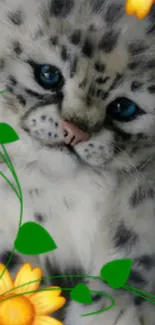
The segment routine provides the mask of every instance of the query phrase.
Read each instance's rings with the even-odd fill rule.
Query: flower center
[[[20,296],[21,297],[17,297],[0,302],[0,325],[31,325],[34,319],[35,314],[34,313],[34,307],[26,297]]]

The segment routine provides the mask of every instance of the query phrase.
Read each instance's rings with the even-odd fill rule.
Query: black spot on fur
[[[105,64],[98,62],[96,62],[94,68],[95,66],[95,70],[98,72],[103,73],[105,70]]]
[[[8,18],[10,19],[13,24],[17,25],[21,25],[24,21],[24,15],[22,11],[20,10],[15,11],[17,12],[10,13],[8,14]]]
[[[131,153],[134,154],[139,150],[139,145],[134,145],[131,150]]]
[[[155,92],[155,85],[152,85],[147,88],[149,93],[154,94]]]
[[[92,8],[94,12],[100,12],[100,11],[103,7],[105,1],[103,0],[92,0]]]
[[[131,85],[131,89],[133,92],[137,91],[141,89],[143,85],[144,84],[138,81],[133,81]]]
[[[89,31],[91,32],[95,32],[96,30],[96,26],[93,24],[92,23],[89,27]]]
[[[105,14],[104,18],[107,23],[113,24],[117,22],[121,17],[123,14],[123,7],[122,5],[113,3],[109,5],[106,13]]]
[[[130,229],[126,227],[123,221],[122,221],[117,228],[116,232],[113,238],[114,243],[115,247],[122,248],[124,248],[124,246],[132,246],[137,243],[138,237],[138,236],[133,229]]]
[[[138,265],[143,267],[147,270],[153,269],[152,268],[155,264],[155,256],[147,255],[143,255],[135,259],[135,261]]]
[[[5,61],[2,57],[0,60],[0,70],[3,70],[5,66]]]
[[[96,94],[95,92],[95,96],[98,98],[102,98],[100,99],[102,100],[106,99],[109,95],[109,93],[101,89],[97,89]]]
[[[73,78],[77,70],[77,67],[78,61],[77,57],[74,57],[71,62],[70,65],[70,77]]]
[[[112,91],[113,90],[120,84],[122,77],[122,75],[118,73],[117,72],[116,76],[113,81],[111,85],[108,90],[108,91]]]
[[[13,93],[14,90],[13,87],[12,87],[8,85],[6,85],[7,90],[11,93]]]
[[[155,31],[155,6],[153,3],[153,5],[150,12],[149,13],[148,17],[149,25],[147,29],[147,34],[153,34]]]
[[[39,194],[39,190],[36,188],[29,190],[29,193],[32,197],[33,195],[38,196]],[[36,122],[36,120],[34,119],[31,121]]]
[[[61,57],[63,61],[69,60],[68,59],[69,57],[66,46],[63,45],[61,48]]]
[[[138,297],[134,297],[134,304],[135,306],[139,306],[143,304],[145,300],[140,297],[136,296]]]
[[[96,97],[99,98],[103,99],[106,97],[104,97],[106,93],[105,91],[101,89],[97,89],[96,93]]]
[[[49,42],[50,40],[50,44],[56,46],[58,43],[58,37],[56,36],[51,36]]]
[[[148,60],[146,68],[149,69],[154,69],[155,67],[155,59],[153,59],[149,61]]]
[[[65,17],[69,15],[72,9],[74,4],[73,0],[52,0],[51,3],[51,9],[50,7],[51,14],[57,17],[65,18]]]
[[[16,266],[19,264],[20,264],[21,259],[20,258],[17,254],[14,254],[8,266],[8,269],[11,270]],[[6,251],[0,254],[0,262],[4,264],[5,265],[6,265],[11,255],[11,251]]]
[[[95,87],[90,86],[92,87],[89,88],[88,95],[89,96],[95,96],[96,91]]]
[[[35,216],[35,218],[39,223],[43,223],[45,221],[45,217],[40,213],[35,213],[34,218]]]
[[[21,105],[25,106],[26,104],[26,100],[22,95],[18,95],[17,98]]]
[[[10,83],[12,86],[16,86],[17,84],[17,83],[16,79],[12,76],[10,75],[8,79],[9,79]]]
[[[103,297],[99,294],[92,294],[94,293],[91,294],[93,303],[99,302],[102,298]]]
[[[128,48],[129,54],[133,56],[133,55],[137,55],[143,53],[147,48],[148,47],[144,44],[145,43],[141,41],[137,41],[135,42],[131,42],[133,43],[129,44]]]
[[[153,4],[149,13],[148,18],[149,20],[154,22],[155,18],[155,5]]]
[[[109,30],[111,31],[106,32],[103,36],[99,44],[99,49],[106,53],[110,53],[115,47],[117,43],[118,39],[118,33],[117,33],[113,30]]]
[[[135,142],[137,137],[137,140],[145,139],[145,134],[141,132],[137,133],[135,140]]]
[[[21,45],[17,40],[15,43],[14,41],[13,48],[14,52],[18,55],[20,55],[22,53],[22,49]]]
[[[129,203],[132,208],[135,208],[146,201],[146,200],[150,199],[154,199],[155,195],[155,190],[151,188],[148,189],[141,186],[139,186],[132,194],[129,200]]]
[[[33,97],[38,98],[36,99],[43,100],[44,99],[44,95],[42,95],[36,92],[29,89],[24,89],[26,93]]]
[[[93,44],[89,38],[87,38],[84,43],[82,47],[82,52],[85,56],[89,58],[92,57],[93,51]]]
[[[102,95],[102,100],[108,99],[106,98],[109,96],[109,92],[104,92],[103,97]]]
[[[83,88],[81,89],[85,88],[85,87],[87,83],[87,78],[84,78],[82,82],[79,83],[79,88]]]
[[[138,285],[142,285],[147,284],[147,282],[144,278],[142,274],[138,271],[136,270],[132,270],[130,274],[129,280],[128,283],[132,283],[134,286],[134,284]]]
[[[78,278],[70,276],[71,275],[81,275],[81,276],[85,274],[84,270],[80,267],[72,266],[68,266],[65,270],[64,268],[62,272],[58,265],[51,263],[50,262],[48,258],[46,260],[46,264],[45,266],[49,277],[54,277],[56,278],[52,278],[50,282],[52,286],[58,286],[62,288],[74,288],[77,284],[86,282],[84,278],[80,277]],[[64,291],[63,294],[67,301],[66,305],[59,311],[53,316],[57,318],[60,319],[58,320],[64,321],[66,309],[67,306],[70,301],[70,291]],[[64,276],[61,278],[58,277],[64,275],[66,275],[66,277]]]
[[[104,84],[111,78],[109,77],[104,77],[106,78],[99,77],[96,79],[96,83],[100,84]]]
[[[134,61],[129,62],[128,67],[130,70],[136,70],[138,68],[142,68],[144,66],[143,62],[139,60],[139,61],[134,60]]]
[[[35,37],[34,35],[35,39],[36,40],[41,37],[44,36],[44,31],[39,27],[35,33]]]
[[[53,118],[49,118],[50,123],[53,123]]]
[[[155,32],[155,23],[154,23],[150,24],[150,25],[147,29],[147,35],[154,34]]]
[[[75,30],[72,34],[70,38],[70,42],[75,45],[78,45],[80,43],[81,37],[81,31],[78,29],[79,30]]]

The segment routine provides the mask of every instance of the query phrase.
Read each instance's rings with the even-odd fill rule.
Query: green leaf
[[[5,144],[14,142],[18,140],[19,140],[19,136],[17,134],[11,126],[5,123],[0,123],[0,144]]]
[[[72,300],[73,300],[80,303],[85,304],[92,304],[92,299],[89,288],[84,284],[80,283],[82,284],[79,284],[75,287],[73,289],[70,294]]]
[[[25,255],[37,255],[49,252],[50,251],[55,250],[57,247],[53,239],[47,231],[43,227],[38,224],[34,222],[27,222],[22,225],[19,230],[18,235],[15,241],[15,249],[21,253]]]
[[[122,288],[128,279],[131,271],[132,265],[132,260],[130,259],[122,259],[120,260],[115,260],[110,262],[103,266],[100,272],[102,279],[108,283],[110,287],[111,287],[114,289],[118,289]]]
[[[1,94],[8,92],[7,88],[6,90],[4,90],[0,91],[0,95]]]

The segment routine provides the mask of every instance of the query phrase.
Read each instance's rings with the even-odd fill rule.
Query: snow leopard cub
[[[154,55],[155,27],[155,7],[146,19],[140,21],[125,14],[125,0],[13,0],[0,0],[0,23],[1,29],[0,52],[0,79],[1,89],[7,88],[9,92],[0,97],[0,122],[7,122],[16,130],[20,137],[20,141],[6,146],[22,185],[24,200],[23,222],[30,220],[38,222],[50,232],[58,247],[53,253],[42,255],[33,264],[39,263],[47,275],[75,274],[99,276],[101,267],[109,261],[127,257],[133,259],[133,267],[128,283],[133,286],[154,293],[155,255],[155,205],[154,201],[155,193],[155,63]],[[55,282],[62,287],[72,287],[79,281],[84,281],[92,289],[110,293],[115,299],[116,304],[114,308],[99,315],[81,318],[80,315],[101,309],[108,305],[109,301],[99,295],[92,295],[93,305],[87,306],[71,301],[68,294],[68,303],[58,316],[67,325],[91,324],[120,325],[155,325],[155,313],[152,305],[124,291],[113,291],[103,282],[73,278]],[[4,180],[0,178],[1,216],[0,257],[5,264],[17,233],[19,206],[16,196]],[[13,273],[14,267],[31,258],[19,256],[16,252],[10,266]],[[0,167],[7,177],[12,178],[2,161]]]

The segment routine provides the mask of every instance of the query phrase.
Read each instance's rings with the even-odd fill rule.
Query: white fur
[[[23,222],[34,220],[34,216],[37,212],[45,217],[43,226],[49,231],[59,248],[45,256],[34,259],[33,263],[44,267],[45,257],[49,256],[51,264],[57,262],[62,271],[69,267],[82,265],[86,273],[98,276],[102,266],[112,260],[127,257],[134,258],[140,255],[154,253],[154,234],[155,230],[154,209],[154,202],[150,200],[133,209],[129,204],[129,198],[138,184],[148,182],[148,186],[153,184],[154,176],[154,147],[139,151],[137,155],[130,156],[130,150],[122,152],[119,156],[113,159],[114,149],[114,132],[104,128],[92,133],[92,138],[86,143],[79,144],[74,148],[81,161],[64,150],[52,146],[63,141],[63,132],[62,123],[64,119],[75,115],[89,122],[92,127],[96,122],[104,120],[106,113],[106,107],[115,97],[125,96],[130,98],[145,109],[147,114],[139,119],[130,123],[116,124],[121,130],[130,131],[134,135],[142,131],[147,135],[154,135],[155,113],[153,109],[155,104],[153,96],[144,91],[138,94],[136,99],[130,89],[130,83],[133,77],[127,71],[125,81],[113,91],[109,98],[103,102],[95,99],[89,108],[85,107],[85,93],[95,76],[93,68],[95,61],[100,58],[106,60],[109,77],[113,78],[116,72],[123,72],[127,64],[128,55],[126,50],[127,36],[132,40],[139,39],[144,33],[146,22],[142,25],[133,18],[125,17],[117,28],[123,25],[121,41],[111,54],[103,54],[96,51],[94,58],[89,60],[79,56],[79,70],[73,79],[69,79],[69,65],[61,60],[59,46],[51,49],[47,44],[47,40],[51,33],[56,33],[60,38],[60,42],[67,44],[67,31],[74,27],[74,17],[83,30],[83,34],[87,33],[87,25],[93,20],[96,25],[100,25],[98,35],[102,34],[102,28],[107,26],[98,13],[91,17],[89,3],[84,8],[82,0],[75,4],[83,9],[83,17],[79,16],[77,7],[69,19],[63,23],[54,20],[50,22],[52,30],[47,28],[45,22],[41,19],[43,12],[47,15],[46,8],[41,1],[6,0],[3,4],[0,0],[1,9],[0,20],[1,27],[4,31],[0,43],[0,55],[7,59],[7,64],[1,76],[1,87],[5,87],[8,75],[13,75],[19,82],[14,95],[21,94],[25,96],[24,88],[29,88],[41,94],[49,95],[50,91],[44,91],[34,80],[32,70],[24,61],[30,56],[37,62],[56,64],[61,70],[66,80],[64,91],[64,99],[61,114],[56,105],[52,103],[43,107],[40,103],[37,109],[31,109],[38,102],[27,95],[27,104],[25,108],[18,104],[15,96],[7,94],[0,98],[0,122],[10,123],[20,136],[20,141],[6,146],[20,181],[24,199],[24,205]],[[145,325],[154,325],[155,312],[151,310],[151,316],[148,323],[143,317],[143,311],[132,305],[131,297],[111,292],[115,297],[116,305],[113,309],[97,316],[80,318],[81,314],[97,310],[104,307],[105,299],[94,305],[89,307],[82,306],[74,302],[70,303],[65,321],[66,325],[90,325],[95,323],[110,325],[141,325],[140,317],[141,315]],[[0,182],[1,212],[0,241],[1,252],[12,249],[17,232],[19,217],[19,203],[17,197],[1,177]],[[136,231],[140,239],[131,251],[121,250],[115,247],[112,240],[120,220]],[[19,6],[24,10],[26,18],[24,25],[20,27],[11,25],[5,16],[10,11],[16,10]],[[21,57],[17,58],[12,51],[12,40],[18,40],[23,46]],[[89,280],[90,288],[112,292],[101,282]],[[46,34],[42,39],[35,40],[35,34],[40,26]],[[78,88],[78,84],[87,76],[88,82],[85,91]],[[137,164],[148,160],[149,167],[141,171],[137,169]],[[3,161],[0,165],[0,170],[8,177],[12,178]],[[149,275],[151,282],[146,289],[152,290],[154,283],[154,268]],[[70,54],[74,56],[78,52],[76,48],[70,46]],[[51,118],[60,124],[56,130],[54,125],[49,122]],[[41,119],[41,114],[45,114],[47,118],[43,123]],[[23,130],[23,126],[29,128],[29,134]],[[52,138],[48,137],[48,131],[52,132]],[[130,171],[131,166],[135,171],[134,175]],[[30,257],[25,257],[24,261],[30,261]],[[54,132],[58,133],[57,138],[53,137]],[[31,121],[36,118],[36,125]],[[37,188],[39,195],[34,192]],[[94,147],[89,147],[92,142]],[[133,33],[137,33],[135,38]]]

